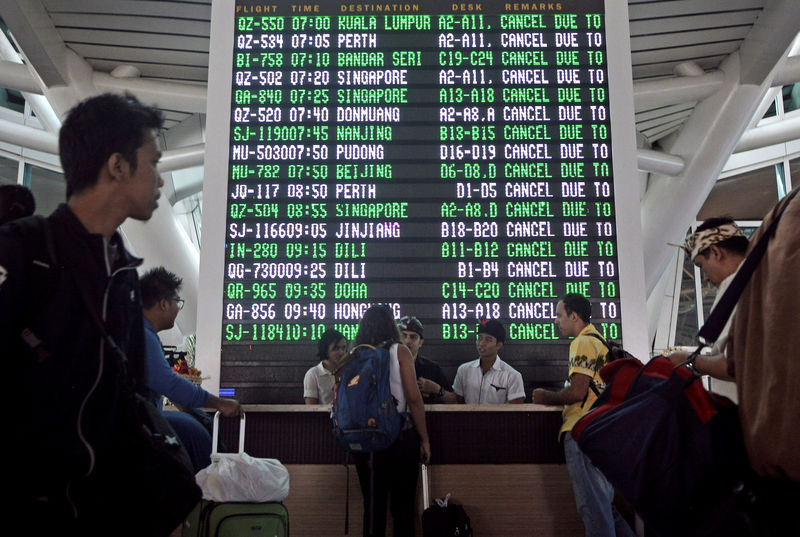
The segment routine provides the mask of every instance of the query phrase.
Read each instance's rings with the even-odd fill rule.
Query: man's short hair
[[[131,94],[119,95],[107,93],[83,101],[70,110],[61,128],[59,135],[59,152],[66,183],[66,199],[95,185],[102,167],[112,154],[120,153],[135,171],[137,163],[136,152],[144,144],[144,132],[148,129],[160,130],[164,120],[161,111],[143,104]]]
[[[29,188],[19,184],[6,184],[0,186],[0,225],[16,219],[32,215],[35,211],[35,200]]]
[[[398,322],[398,328],[402,331],[409,331],[414,332],[418,334],[420,338],[424,338],[423,331],[423,326],[421,322],[415,317],[406,315],[400,318]]]
[[[582,295],[577,293],[571,293],[565,295],[561,300],[564,305],[564,308],[567,314],[576,313],[584,322],[589,323],[591,318],[591,305],[588,299]]]
[[[504,343],[506,338],[506,333],[503,325],[499,321],[492,319],[488,320],[483,320],[479,321],[478,334],[485,333],[494,337],[500,343]]]
[[[146,272],[139,280],[141,289],[143,308],[149,309],[156,305],[159,301],[166,298],[170,298],[176,294],[182,285],[182,279],[177,276],[163,267],[156,267]]]

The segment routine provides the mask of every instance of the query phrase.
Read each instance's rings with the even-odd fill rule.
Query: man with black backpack
[[[14,497],[6,522],[10,526],[23,524],[36,534],[126,535],[128,482],[109,483],[108,470],[130,462],[130,448],[126,452],[121,429],[130,423],[130,397],[123,397],[123,383],[141,387],[144,351],[143,320],[136,269],[142,261],[128,254],[117,228],[127,219],[148,220],[155,211],[163,182],[156,168],[160,155],[156,138],[164,120],[159,112],[131,97],[106,94],[83,101],[69,112],[60,131],[59,148],[68,199],[45,220],[29,217],[0,228],[0,345],[6,358],[4,365],[13,401],[27,401],[24,410],[12,412],[7,429],[14,437],[14,464],[21,479],[8,483]],[[136,513],[135,517],[148,517],[148,513]],[[99,326],[104,324],[107,335],[102,334]],[[117,357],[127,355],[127,363]]]
[[[533,404],[564,405],[563,422],[559,434],[564,446],[567,469],[571,479],[577,508],[584,523],[586,537],[635,537],[633,531],[613,505],[614,489],[604,476],[581,451],[569,432],[575,424],[590,408],[597,396],[590,388],[591,382],[598,386],[598,393],[603,387],[598,372],[605,362],[608,349],[599,333],[591,323],[591,303],[581,294],[566,294],[557,305],[555,323],[563,336],[574,338],[570,345],[568,379],[563,390],[555,391],[539,388],[533,391]]]

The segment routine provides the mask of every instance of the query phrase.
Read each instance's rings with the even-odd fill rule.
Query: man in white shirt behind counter
[[[524,402],[525,394],[522,375],[509,365],[501,360],[498,353],[505,343],[505,329],[498,320],[481,320],[479,324],[476,346],[480,358],[463,364],[458,368],[453,386],[458,402],[475,405],[496,404],[520,404]]]

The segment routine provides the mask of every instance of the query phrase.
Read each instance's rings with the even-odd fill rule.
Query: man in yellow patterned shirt
[[[570,345],[568,378],[562,391],[553,391],[540,388],[533,391],[533,403],[564,406],[562,426],[559,435],[564,446],[567,469],[571,479],[577,507],[584,524],[586,537],[635,537],[634,532],[613,505],[614,489],[603,475],[582,452],[569,433],[575,424],[588,410],[596,398],[594,391],[589,388],[593,381],[600,391],[603,387],[598,372],[604,364],[607,350],[600,340],[588,334],[600,334],[591,323],[591,303],[581,294],[567,294],[557,305],[555,324],[563,336],[574,338]]]

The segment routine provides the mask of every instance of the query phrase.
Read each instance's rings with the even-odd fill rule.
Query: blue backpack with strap
[[[334,436],[344,451],[356,453],[371,453],[387,449],[397,440],[403,424],[403,416],[396,409],[397,400],[393,397],[390,387],[390,351],[393,341],[388,341],[377,347],[361,344],[352,351],[341,371],[341,378],[336,388],[331,414]]]

